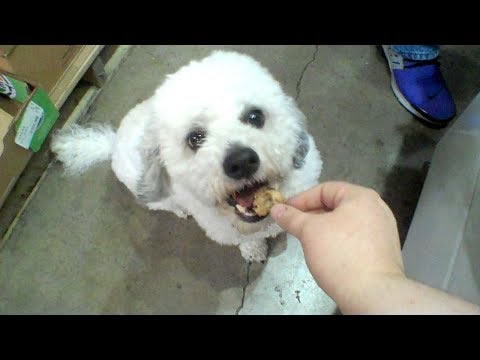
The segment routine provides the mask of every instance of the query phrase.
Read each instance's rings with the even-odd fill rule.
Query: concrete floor
[[[107,164],[98,166],[79,178],[62,178],[60,165],[56,164],[49,173],[0,254],[0,314],[333,314],[336,310],[335,303],[318,288],[305,267],[301,248],[295,238],[285,237],[271,241],[271,254],[267,265],[246,265],[236,248],[222,247],[207,239],[193,220],[182,220],[169,213],[153,213],[141,208],[115,179]],[[435,145],[444,132],[425,128],[403,109],[391,92],[389,74],[375,46],[220,46],[245,52],[254,56],[269,68],[289,93],[297,98],[300,106],[310,120],[309,125],[325,162],[322,180],[340,179],[373,187],[379,191],[395,212],[403,240],[408,228]],[[150,96],[167,73],[173,72],[191,59],[207,55],[216,46],[137,46],[98,99],[87,121],[108,121],[117,124],[131,107]],[[469,46],[445,46],[442,53],[444,74],[461,112],[480,89],[480,48]]]

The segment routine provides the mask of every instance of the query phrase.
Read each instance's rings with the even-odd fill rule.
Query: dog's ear
[[[137,197],[140,202],[144,204],[159,201],[169,196],[170,192],[170,178],[167,171],[163,165],[160,153],[160,149],[151,132],[147,132],[143,139],[140,151],[143,164],[143,171],[137,186]]]
[[[303,130],[298,133],[297,138],[297,144],[293,157],[293,166],[295,169],[299,169],[303,167],[305,163],[305,159],[309,151],[310,147],[309,140],[309,136],[306,130]]]

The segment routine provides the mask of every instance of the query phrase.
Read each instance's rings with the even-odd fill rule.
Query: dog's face
[[[254,191],[261,186],[267,185],[281,190],[282,184],[302,164],[309,147],[304,116],[293,99],[285,94],[267,70],[250,57],[236,53],[216,52],[199,62],[193,62],[171,75],[157,91],[153,98],[154,115],[148,131],[150,145],[159,147],[159,157],[171,183],[180,184],[206,205],[215,206],[229,212],[242,222],[253,223],[263,220],[250,210]]]

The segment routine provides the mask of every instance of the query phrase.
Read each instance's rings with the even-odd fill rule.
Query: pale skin
[[[391,210],[374,190],[343,182],[328,182],[319,185],[288,200],[286,204],[275,205],[271,212],[273,219],[285,230],[299,239],[303,248],[307,266],[320,287],[336,302],[343,314],[480,314],[479,307],[456,297],[408,278],[405,274],[396,220]]]

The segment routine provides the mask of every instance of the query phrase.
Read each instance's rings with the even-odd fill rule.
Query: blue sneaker
[[[390,45],[382,45],[382,48],[388,62],[391,74],[391,86],[394,93],[398,100],[407,110],[420,119],[427,125],[439,128],[448,125],[449,121],[456,115],[456,107],[452,96],[441,73],[438,61],[436,59],[432,60],[412,60],[404,59],[400,54],[396,53]]]

